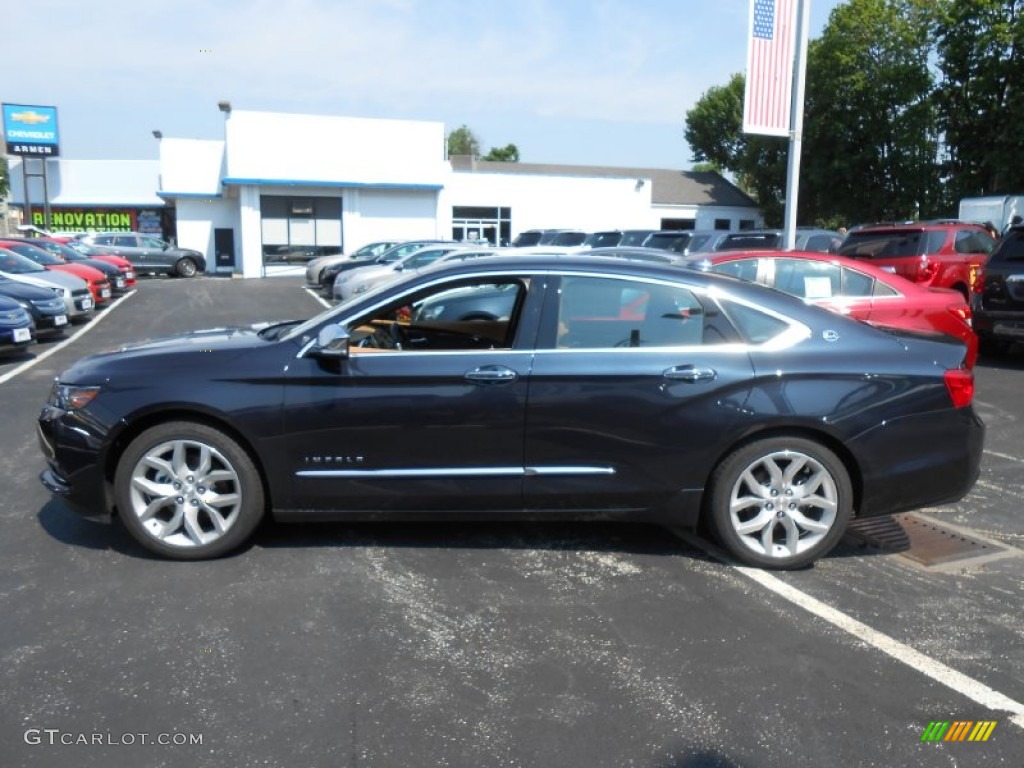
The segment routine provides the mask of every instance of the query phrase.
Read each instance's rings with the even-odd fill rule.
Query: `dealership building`
[[[46,158],[47,170],[52,231],[137,230],[159,233],[208,255],[208,270],[257,277],[277,271],[281,254],[350,251],[375,240],[427,238],[507,242],[526,229],[565,228],[593,231],[615,229],[748,229],[763,225],[757,203],[717,173],[641,168],[552,165],[484,161],[470,156],[447,157],[443,123],[242,111],[221,103],[226,125],[222,140],[182,139],[158,135],[159,161],[92,161]],[[26,207],[19,158],[11,158],[12,205]],[[42,196],[37,185],[29,185],[33,224],[42,225]]]

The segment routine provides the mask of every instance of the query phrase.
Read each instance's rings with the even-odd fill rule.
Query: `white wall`
[[[227,146],[226,178],[246,181],[271,180],[330,183],[348,186],[373,185],[441,186],[450,170],[445,157],[444,123],[242,111],[234,110],[225,119]]]
[[[452,206],[498,206],[511,208],[511,233],[513,237],[524,230],[539,228],[565,228],[589,231],[621,228],[657,228],[660,219],[651,206],[651,181],[628,178],[607,178],[466,172],[453,172],[441,198],[441,207],[450,222]]]
[[[224,141],[164,138],[160,140],[160,191],[172,195],[209,195],[214,196],[220,193],[220,182],[224,158]]]
[[[236,258],[240,249],[238,239],[239,213],[237,199],[211,198],[177,198],[176,203],[176,241],[178,246],[198,250],[206,256],[208,272],[215,272],[214,228],[228,228],[236,230]]]

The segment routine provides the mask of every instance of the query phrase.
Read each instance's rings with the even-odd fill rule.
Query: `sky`
[[[749,0],[308,0],[35,0],[15,3],[5,9],[7,77],[0,89],[2,103],[57,107],[62,157],[74,159],[158,159],[154,129],[174,138],[223,139],[223,117],[216,104],[227,99],[234,109],[443,122],[446,132],[465,124],[479,138],[482,151],[515,143],[522,162],[689,169],[693,158],[683,134],[686,114],[709,88],[725,85],[732,73],[745,71]],[[818,37],[839,0],[811,0],[810,37]],[[267,151],[288,151],[284,143]]]

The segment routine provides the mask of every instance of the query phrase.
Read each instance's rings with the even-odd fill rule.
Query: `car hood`
[[[0,295],[9,297],[13,297],[25,300],[45,300],[54,298],[55,295],[53,287],[42,287],[26,282],[21,282],[5,278],[0,278]]]
[[[130,379],[134,374],[149,380],[155,370],[168,371],[182,371],[193,370],[200,364],[206,372],[225,365],[230,367],[236,358],[266,344],[257,334],[256,329],[239,327],[203,330],[175,336],[130,343],[109,351],[82,358],[60,376],[61,381],[72,383],[91,384],[128,374]]]

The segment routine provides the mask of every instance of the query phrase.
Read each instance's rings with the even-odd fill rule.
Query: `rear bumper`
[[[861,476],[860,502],[857,514],[862,517],[896,513],[931,506],[956,502],[968,494],[979,476],[986,427],[971,407],[920,414],[887,422],[850,441],[850,448],[860,460]]]

